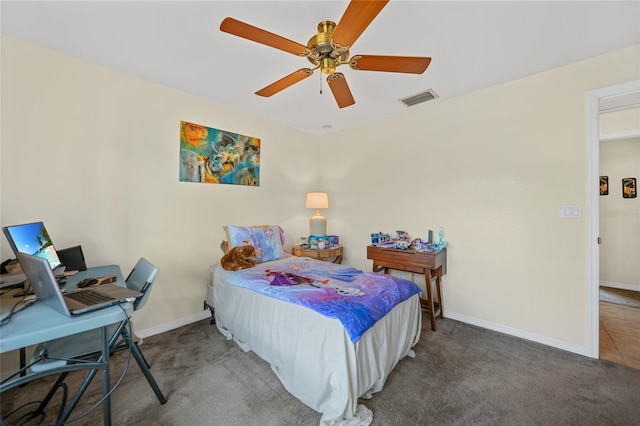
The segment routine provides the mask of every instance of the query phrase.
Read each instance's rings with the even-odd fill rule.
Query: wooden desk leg
[[[430,270],[426,269],[424,273],[425,277],[427,294],[429,307],[429,313],[431,324],[432,331],[436,331],[435,317],[434,312],[434,302],[431,289]]]
[[[444,318],[443,312],[444,312],[443,304],[442,300],[441,291],[441,277],[440,275],[436,275],[436,285],[438,300],[439,306],[440,308],[440,312],[439,316],[441,319]]]
[[[385,267],[381,267],[374,262],[373,267],[373,272],[381,272],[381,270],[383,274],[389,274],[389,268]]]

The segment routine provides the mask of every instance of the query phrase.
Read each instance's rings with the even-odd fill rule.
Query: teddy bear
[[[221,266],[226,270],[235,271],[252,267],[257,264],[257,260],[255,259],[256,253],[255,248],[250,245],[244,245],[242,246],[237,246],[232,248],[225,253],[221,259]]]

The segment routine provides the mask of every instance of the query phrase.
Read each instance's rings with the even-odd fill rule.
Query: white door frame
[[[587,218],[587,237],[586,241],[587,249],[587,318],[588,330],[587,343],[590,356],[594,358],[599,358],[599,247],[598,243],[599,229],[599,153],[600,138],[599,131],[600,100],[615,96],[624,95],[640,91],[640,79],[630,82],[591,91],[587,93],[587,188],[586,192],[587,196],[586,204]]]

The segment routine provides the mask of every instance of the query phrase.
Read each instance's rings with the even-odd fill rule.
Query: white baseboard
[[[444,318],[449,318],[480,327],[510,335],[539,343],[578,354],[592,358],[588,347],[538,334],[499,324],[460,314],[447,310]]]
[[[204,319],[211,317],[211,312],[207,309],[195,314],[190,316],[156,326],[147,329],[141,330],[136,330],[136,335],[142,339],[158,334],[178,328]]]
[[[630,284],[613,282],[605,281],[599,281],[599,285],[613,288],[620,289],[636,291],[640,291],[640,284]]]
[[[532,341],[592,358],[587,347],[542,335],[537,334],[468,316],[456,313],[451,311],[447,311],[445,317],[472,325],[488,329]],[[136,335],[142,339],[171,330],[205,319],[210,318],[211,312],[207,309],[196,314],[183,318],[143,330],[136,330]]]
[[[539,343],[592,358],[588,347],[538,334],[503,325],[456,313],[449,310],[446,313],[446,317],[458,321],[510,335]],[[211,314],[208,309],[193,315],[143,330],[136,330],[136,335],[143,339],[158,334],[178,328],[204,319],[210,318]]]

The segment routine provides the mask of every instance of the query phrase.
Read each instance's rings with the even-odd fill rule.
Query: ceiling
[[[357,104],[339,110],[326,82],[319,72],[269,98],[257,97],[254,92],[299,69],[311,66],[307,59],[221,32],[220,21],[229,16],[303,44],[316,33],[317,24],[325,19],[338,22],[347,6],[348,1],[103,1],[4,1],[0,2],[1,32],[71,55],[315,135],[321,135],[373,121],[406,110],[400,99],[432,88],[439,96],[433,103],[640,43],[640,1],[513,1],[509,2],[459,1],[390,1],[350,49],[352,54],[427,56],[433,57],[430,67],[421,75],[351,70],[346,64],[337,69],[345,75]],[[203,124],[215,126],[215,116]],[[423,108],[428,102],[411,108]]]

